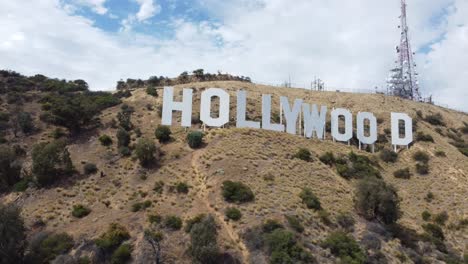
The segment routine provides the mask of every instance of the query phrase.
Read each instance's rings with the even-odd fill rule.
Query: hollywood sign
[[[262,122],[246,120],[246,113],[247,95],[246,91],[240,90],[237,93],[236,128],[252,128],[283,132],[295,135],[299,134],[307,138],[324,139],[328,110],[327,106],[306,103],[301,99],[295,99],[293,103],[286,97],[280,96],[280,123],[271,123],[271,94],[262,94]],[[208,88],[201,93],[200,118],[204,125],[210,127],[221,127],[229,122],[230,102],[230,95],[222,89],[216,88]],[[181,127],[192,127],[192,89],[183,89],[182,101],[178,102],[174,101],[174,87],[164,87],[162,118],[162,125],[172,126],[172,111],[181,111]],[[353,114],[347,109],[334,107],[330,113],[331,123],[331,135],[334,141],[345,142],[349,143],[353,136]],[[397,146],[407,146],[413,141],[412,120],[410,116],[405,113],[397,113],[391,112],[391,143],[395,150]],[[356,130],[360,149],[362,144],[374,145],[377,140],[377,120],[374,114],[369,112],[359,112],[356,116]],[[216,118],[211,116],[212,108],[211,103],[213,98],[219,98],[219,114]],[[340,132],[339,123],[341,117],[344,121],[344,132]],[[400,135],[400,122],[404,125],[404,136]],[[285,124],[281,121],[284,115]],[[365,125],[368,121],[367,130]]]

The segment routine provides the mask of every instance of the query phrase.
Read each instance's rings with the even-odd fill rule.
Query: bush
[[[177,182],[176,189],[178,193],[182,193],[187,194],[189,191],[190,186],[187,183],[183,182],[179,182],[178,184]]]
[[[394,177],[402,179],[410,179],[411,175],[409,168],[405,168],[397,170],[394,173]]]
[[[78,205],[74,205],[72,211],[72,215],[77,218],[82,218],[88,215],[91,211],[91,210],[83,205],[79,204]]]
[[[335,158],[333,153],[331,152],[327,152],[325,153],[319,157],[320,161],[325,164],[331,166],[335,163]]]
[[[104,146],[108,146],[112,145],[113,141],[111,137],[107,135],[103,134],[105,135],[101,135],[99,138],[100,143]]]
[[[222,190],[222,194],[225,200],[228,202],[243,203],[253,201],[255,197],[251,189],[246,185],[240,182],[226,181],[223,182]]]
[[[355,179],[360,179],[368,177],[372,177],[379,178],[381,177],[380,173],[377,169],[373,167],[373,162],[366,156],[362,155],[358,155],[352,152],[348,154],[347,161],[344,159],[336,159],[336,165],[337,171],[340,175],[346,179],[357,178]]]
[[[159,194],[162,194],[163,192],[164,186],[164,182],[162,181],[159,181],[155,182],[155,184],[153,188],[153,192],[154,191]]]
[[[128,147],[128,146],[130,142],[130,135],[125,129],[121,128],[119,128],[118,132],[117,130],[117,134],[118,146],[121,147]]]
[[[157,138],[159,142],[162,143],[168,142],[171,138],[171,131],[169,127],[168,126],[158,125],[158,126],[155,130],[155,134],[156,140]]]
[[[430,203],[431,201],[432,203],[432,201],[435,197],[433,193],[429,191],[426,195],[427,196],[423,199],[427,200],[425,201]]]
[[[130,148],[123,146],[121,148],[120,146],[118,150],[119,152],[122,156],[130,156],[132,152],[130,149]]]
[[[426,210],[424,211],[423,211],[421,215],[423,220],[425,221],[429,221],[431,218],[431,214]]]
[[[102,234],[101,235],[95,242],[98,247],[103,250],[109,253],[113,251],[118,247],[126,240],[127,240],[131,237],[130,236],[126,228],[117,223],[111,223],[108,228],[106,232]]]
[[[71,174],[74,170],[70,155],[66,147],[66,144],[62,141],[55,141],[51,143],[39,143],[33,146],[32,153],[32,173],[36,176],[37,182],[41,185],[47,185],[52,183],[56,181],[60,175]]]
[[[29,186],[29,185],[32,181],[32,179],[28,178],[24,178],[22,179],[14,185],[13,186],[13,191],[16,192],[22,192],[26,191]]]
[[[332,222],[330,218],[330,215],[326,210],[322,209],[318,211],[318,216],[321,221],[326,225],[328,226],[332,225]]]
[[[295,238],[293,233],[281,228],[276,229],[270,233],[264,235],[264,242],[267,247],[269,252],[271,252],[270,259],[270,263],[274,264],[293,263],[313,263],[314,261],[313,257],[299,245]]]
[[[213,217],[210,215],[205,217],[201,222],[194,224],[190,232],[190,239],[191,243],[189,248],[189,252],[193,260],[193,263],[208,264],[214,264],[219,263],[218,259],[220,255],[220,251],[217,242],[217,229],[216,224]]]
[[[179,230],[181,229],[183,224],[182,219],[174,215],[170,215],[165,218],[164,223],[165,227],[170,229],[173,230]]]
[[[278,221],[274,219],[266,219],[262,225],[262,231],[265,233],[270,233],[275,230],[280,228],[284,228],[282,224]]]
[[[33,238],[31,244],[30,242],[29,254],[27,258],[31,260],[30,263],[48,263],[54,259],[59,255],[65,254],[70,251],[74,244],[73,238],[65,233],[53,234],[49,234],[43,233],[39,236]]]
[[[147,200],[148,201],[141,202],[137,202],[133,204],[132,205],[131,211],[133,212],[137,212],[141,210],[144,210],[150,207],[152,203],[151,201]]]
[[[383,180],[374,178],[369,178],[358,181],[356,192],[356,207],[361,215],[368,220],[377,220],[382,222],[385,224],[392,224],[396,222],[401,215],[399,204],[399,199],[395,189],[393,186],[388,186]]]
[[[336,222],[343,228],[348,231],[352,231],[354,229],[355,221],[355,220],[351,214],[347,213],[339,213],[336,218]]]
[[[67,134],[62,130],[64,129],[59,128],[55,128],[52,133],[51,136],[55,139],[59,139],[65,136]]]
[[[312,157],[311,153],[308,149],[304,148],[300,148],[296,154],[293,157],[297,159],[301,159],[301,160],[309,162],[312,161]]]
[[[355,239],[342,232],[335,232],[330,234],[322,244],[324,248],[329,248],[332,254],[340,258],[343,263],[354,263],[358,264],[361,263],[365,263],[367,257],[365,253],[359,246]]]
[[[427,175],[429,172],[429,165],[426,163],[417,163],[416,166],[416,171],[421,175]]]
[[[194,225],[201,222],[206,216],[205,214],[199,214],[195,216],[194,217],[187,220],[186,219],[185,232],[190,233],[191,230]]]
[[[158,214],[150,214],[148,217],[148,221],[152,224],[160,224],[162,220],[162,217]]]
[[[315,196],[315,195],[310,188],[306,187],[305,189],[304,187],[299,195],[299,196],[302,200],[302,204],[303,202],[309,209],[320,210],[321,208],[321,204],[317,196]]]
[[[96,165],[92,163],[86,163],[84,166],[84,172],[86,175],[95,174],[98,170]]]
[[[435,156],[440,157],[446,157],[446,153],[443,151],[439,150],[435,152]]]
[[[114,251],[111,257],[111,264],[123,264],[128,262],[131,258],[131,254],[133,250],[133,247],[129,244],[122,244]]]
[[[439,225],[444,226],[447,221],[449,218],[449,217],[446,211],[444,211],[434,216],[434,222],[438,224]]]
[[[153,141],[144,138],[140,139],[139,139],[137,144],[135,150],[136,155],[139,160],[141,165],[144,166],[148,166],[151,162],[155,160],[156,147]]]
[[[158,93],[155,87],[150,86],[146,88],[146,93],[149,95],[156,97],[158,96]]]
[[[6,147],[1,147],[0,150],[0,193],[7,190],[21,180],[20,176],[22,167],[18,161],[18,156],[14,149]]]
[[[430,142],[434,143],[434,140],[432,136],[428,134],[424,134],[423,132],[418,132],[416,136],[416,140],[419,141],[426,142]]]
[[[17,121],[20,128],[23,133],[27,134],[33,131],[35,128],[33,121],[33,120],[30,113],[22,112],[21,111],[18,115],[18,119]]]
[[[387,149],[383,149],[380,153],[380,157],[382,160],[383,161],[388,163],[392,163],[396,162],[398,158],[398,154],[391,150]]]
[[[239,209],[238,209],[234,207],[230,207],[226,209],[225,214],[227,218],[235,221],[239,220],[242,216],[242,214]]]
[[[21,263],[24,251],[26,235],[26,231],[23,220],[20,214],[21,213],[19,208],[14,206],[7,206],[0,204],[0,249],[0,255],[1,263]]]
[[[121,111],[117,114],[117,118],[119,122],[119,124],[124,130],[129,131],[133,128],[133,123],[132,125],[131,118],[132,114],[134,111],[133,107],[126,105],[128,104],[123,104],[121,107]]]
[[[424,120],[432,125],[439,126],[444,126],[446,125],[441,114],[440,113],[436,113],[438,114],[429,115],[424,118]]]
[[[202,146],[204,134],[202,132],[198,131],[192,131],[187,135],[187,139],[188,145],[192,148],[198,148]]]
[[[298,217],[291,215],[286,215],[285,217],[290,227],[294,230],[299,233],[301,233],[304,231],[304,227],[301,223],[301,222]]]
[[[442,228],[438,225],[430,223],[428,223],[423,225],[422,226],[422,227],[426,232],[427,233],[434,238],[438,239],[442,241],[446,239],[445,238]]]
[[[426,163],[428,162],[430,158],[429,157],[425,152],[421,151],[417,151],[417,152],[413,154],[413,159],[416,161]]]

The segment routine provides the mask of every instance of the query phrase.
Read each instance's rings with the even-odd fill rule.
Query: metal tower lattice
[[[401,27],[401,38],[399,46],[396,47],[398,58],[396,67],[391,70],[387,83],[390,94],[415,101],[420,101],[422,100],[419,89],[419,83],[417,79],[418,74],[415,69],[416,65],[413,58],[414,53],[411,49],[407,19],[406,6],[407,8],[406,0],[401,0],[401,12],[399,29]]]

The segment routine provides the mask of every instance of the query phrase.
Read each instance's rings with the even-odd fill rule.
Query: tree
[[[383,180],[370,177],[360,180],[358,183],[356,191],[356,208],[363,217],[369,220],[377,220],[382,222],[385,224],[393,224],[398,220],[401,215],[399,204],[399,199],[396,191],[394,187],[386,184]]]
[[[13,149],[5,147],[1,147],[0,150],[0,192],[7,190],[8,188],[12,186],[20,180],[21,166],[17,159],[17,155]]]
[[[121,108],[121,111],[118,113],[117,118],[121,127],[128,131],[132,129],[133,128],[133,124],[131,122],[131,116],[134,111],[135,110],[131,107],[125,104],[123,104]]]
[[[203,219],[200,223],[197,223],[191,228],[190,235],[191,244],[189,250],[191,256],[192,256],[194,263],[212,264],[218,263],[219,252],[219,248],[217,242],[217,229],[215,221],[213,217],[210,215]]]
[[[148,229],[144,231],[144,236],[145,240],[149,242],[153,249],[155,256],[156,264],[162,264],[161,253],[161,243],[164,238],[162,232],[156,232]]]
[[[125,129],[121,128],[117,131],[117,135],[118,145],[120,147],[128,147],[128,146],[130,142],[130,135]]]
[[[20,215],[20,209],[14,206],[7,206],[0,204],[0,264],[17,263],[21,263],[25,247],[26,230],[25,229],[23,220]]]
[[[155,158],[156,148],[155,144],[151,140],[144,138],[141,139],[140,138],[136,146],[135,151],[136,155],[140,162],[142,166],[146,166],[150,164]]]
[[[53,183],[57,178],[60,175],[68,174],[73,172],[74,168],[71,160],[70,155],[66,147],[66,142],[59,140],[49,143],[40,143],[33,146],[32,155],[32,171],[40,185],[45,185]]]

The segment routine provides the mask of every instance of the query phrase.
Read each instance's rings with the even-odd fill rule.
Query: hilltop
[[[155,138],[155,131],[161,123],[162,87],[141,83],[142,87],[121,85],[115,93],[89,92],[85,81],[70,82],[41,78],[16,76],[14,81],[5,73],[0,77],[1,91],[2,167],[1,176],[10,178],[0,181],[0,203],[20,206],[26,229],[26,256],[34,263],[56,259],[54,263],[100,263],[104,261],[125,262],[127,254],[131,252],[131,261],[138,263],[155,263],[155,255],[150,242],[161,245],[160,255],[164,263],[337,263],[456,263],[467,261],[468,246],[468,200],[468,115],[431,105],[378,94],[357,94],[338,92],[322,92],[257,85],[248,81],[201,81],[175,85],[175,100],[180,100],[182,88],[194,88],[192,128],[188,130],[180,127],[180,114],[175,113],[170,138],[161,142]],[[378,116],[379,138],[375,153],[358,149],[354,139],[350,145],[332,142],[328,128],[324,141],[270,131],[235,128],[235,104],[231,101],[230,122],[225,128],[203,129],[198,118],[201,91],[211,87],[222,88],[230,93],[233,101],[237,90],[242,89],[248,92],[247,116],[253,120],[261,120],[261,94],[272,94],[273,119],[279,119],[279,97],[300,98],[306,102],[346,108],[353,112],[368,111]],[[395,156],[390,150],[389,133],[391,112],[405,112],[413,118],[415,139],[409,149],[400,149]],[[67,233],[61,250],[40,250],[45,238]],[[381,190],[366,200],[378,204],[371,213],[359,206],[359,197],[369,182],[367,191]],[[202,131],[203,140],[200,146],[188,146],[187,137],[192,131]],[[46,169],[48,154],[55,157],[52,170]],[[115,222],[113,236],[101,236]],[[142,149],[150,149],[149,162],[141,162],[146,152]],[[399,212],[393,215],[394,204],[399,204]],[[109,237],[120,241],[109,246]]]

